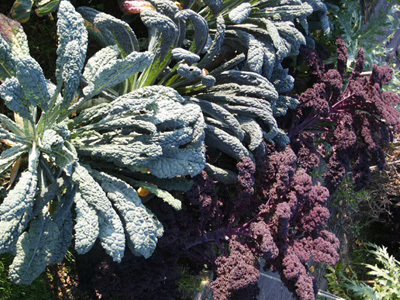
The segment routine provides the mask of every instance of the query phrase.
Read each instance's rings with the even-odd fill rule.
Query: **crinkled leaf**
[[[198,68],[194,66],[190,66],[186,64],[180,64],[177,70],[178,75],[179,75],[191,81],[199,78],[201,74],[201,70]]]
[[[20,23],[16,21],[9,18],[2,14],[0,14],[0,34],[4,41],[9,45],[11,53],[14,56],[25,55],[29,55],[29,50],[27,37],[23,30],[23,29]]]
[[[217,17],[216,32],[214,38],[211,45],[203,59],[202,59],[198,65],[200,67],[207,67],[219,53],[225,38],[225,30],[226,28],[224,19],[221,15]]]
[[[208,6],[210,7],[211,11],[214,15],[216,15],[220,12],[222,8],[223,0],[204,0],[204,3]]]
[[[141,142],[135,142],[128,145],[118,145],[112,144],[87,146],[81,145],[83,146],[77,145],[77,149],[79,154],[85,156],[90,156],[96,158],[105,160],[113,163],[118,166],[125,167],[133,171],[141,171],[142,169],[139,164],[158,157],[162,154],[162,149],[159,145],[155,144],[145,144]]]
[[[73,233],[73,219],[72,214],[70,209],[69,209],[65,217],[62,221],[58,222],[55,222],[58,227],[59,231],[58,239],[57,243],[57,247],[52,256],[51,260],[51,264],[53,264],[61,262],[64,258],[67,253],[72,241]]]
[[[77,184],[82,197],[90,206],[96,210],[99,220],[99,236],[102,247],[105,249],[106,253],[110,255],[115,262],[120,262],[124,254],[125,246],[125,236],[122,223],[119,217],[113,208],[105,193],[89,173],[86,168],[77,163],[72,175],[72,179],[76,185]]]
[[[59,167],[63,169],[72,166],[78,159],[77,153],[73,145],[69,142],[64,140],[64,138],[55,131],[51,129],[47,129],[43,134],[42,144],[41,149],[51,157]]]
[[[10,252],[14,252],[16,243],[18,239],[30,221],[36,192],[37,180],[37,176],[26,170],[21,176],[18,182],[15,186],[9,193],[0,206],[0,234],[1,238],[0,249],[0,253]]]
[[[76,222],[74,226],[75,234],[75,249],[78,254],[84,254],[88,252],[93,246],[99,234],[99,226],[98,217],[95,210],[82,198],[80,193],[77,192],[74,199],[75,205],[76,218]]]
[[[261,75],[253,72],[240,71],[236,70],[231,70],[223,72],[219,75],[215,77],[219,83],[235,83],[240,85],[239,90],[247,89],[249,93],[260,95],[262,95],[268,99],[275,100],[275,102],[278,98],[278,93],[275,88],[273,84],[267,79]],[[262,94],[259,90],[265,91]],[[219,86],[214,87],[219,89]],[[249,87],[253,85],[255,87]]]
[[[173,147],[171,148],[163,149],[163,154],[155,159],[148,160],[140,162],[140,166],[146,168],[154,175],[160,178],[172,178],[178,176],[185,175],[189,175],[194,176],[200,173],[204,167],[205,163],[205,159],[203,149],[199,147],[193,148],[184,148],[182,149]]]
[[[149,30],[149,45],[148,50],[155,54],[155,62],[160,61],[159,63],[164,60],[165,56],[167,55],[171,48],[175,43],[178,33],[178,29],[176,25],[170,18],[155,11],[147,11],[140,14],[140,16],[143,22]]]
[[[173,2],[169,0],[149,0],[150,3],[155,7],[157,11],[175,21],[174,18],[175,15],[179,10],[178,6]]]
[[[305,45],[306,43],[305,37],[303,35],[299,30],[297,30],[292,22],[276,22],[276,27],[281,37],[285,39],[291,44],[293,49],[298,53],[300,46],[301,45]]]
[[[197,54],[193,53],[192,52],[182,48],[174,48],[172,51],[172,57],[178,61],[182,61],[183,60],[188,64],[190,65],[200,60],[200,58]]]
[[[158,239],[162,234],[163,230],[161,223],[157,220],[156,216],[149,211],[142,203],[137,193],[133,188],[123,181],[105,173],[92,170],[93,176],[99,181],[102,188],[107,194],[107,196],[112,202],[124,223],[131,251],[135,254],[144,256],[146,258],[150,257],[156,247]]]
[[[263,47],[262,43],[257,40],[254,36],[245,32],[237,30],[238,35],[241,37],[241,40],[245,41],[246,45],[248,49],[247,57],[247,61],[248,69],[253,72],[260,74],[262,71],[262,69],[264,61],[264,54]]]
[[[266,132],[264,132],[264,136],[267,140],[271,140],[277,135],[278,131],[278,126],[277,122],[273,116],[271,107],[264,109],[256,107],[249,106],[233,105],[224,105],[229,111],[253,118],[258,118],[262,120],[263,124],[267,125]]]
[[[73,101],[78,88],[80,84],[81,74],[84,65],[85,59],[85,53],[79,48],[83,46],[77,41],[71,41],[66,45],[65,50],[62,57],[57,61],[63,66],[59,69],[62,69],[61,76],[64,83],[65,88],[64,92],[63,103],[64,107],[68,107]]]
[[[286,115],[288,109],[296,109],[299,103],[300,102],[296,99],[288,96],[280,95],[278,100],[273,107],[273,113],[275,114],[273,115],[277,117]]]
[[[114,86],[131,76],[142,71],[148,67],[151,63],[153,56],[150,52],[133,52],[124,59],[121,59],[110,61],[110,63],[100,67],[93,79],[93,83],[89,83],[89,85],[83,89],[83,93],[84,93],[87,99],[91,98],[97,95],[102,91],[106,89]]]
[[[206,88],[210,88],[214,86],[216,82],[216,80],[214,76],[210,75],[201,75],[201,80],[202,84],[206,86]]]
[[[296,18],[308,16],[312,14],[313,10],[313,8],[307,3],[303,3],[299,5],[281,5],[273,7],[267,7],[262,9],[261,11],[265,17],[270,17],[276,19],[280,19],[288,17],[291,18]]]
[[[0,38],[0,80],[4,80],[15,75],[15,71],[14,58],[12,54],[9,46],[6,42],[1,36]]]
[[[139,43],[135,34],[131,28],[127,23],[108,14],[101,12],[89,7],[79,7],[77,10],[86,20],[92,24],[97,32],[102,36],[101,39],[105,47],[106,46],[117,45],[124,57],[125,57],[134,51],[139,51]]]
[[[53,256],[57,255],[58,245],[60,232],[58,227],[51,219],[48,215],[35,220],[30,223],[29,231],[22,234],[18,241],[16,255],[10,267],[9,274],[10,279],[15,283],[20,284],[31,284],[33,280],[37,278],[45,269],[47,265],[51,263]]]
[[[215,103],[209,101],[203,100],[199,100],[195,102],[197,102],[201,108],[204,114],[209,115],[215,119],[216,119],[227,125],[227,126],[239,140],[242,140],[244,136],[244,133],[240,127],[240,124],[233,114],[232,114],[221,106]]]
[[[31,113],[29,109],[30,103],[25,100],[23,90],[17,79],[14,77],[8,78],[1,84],[0,89],[0,94],[6,106],[11,110],[18,114],[22,117],[27,119],[31,119],[32,117]]]
[[[206,144],[212,147],[216,148],[239,161],[242,157],[246,156],[250,156],[249,152],[240,141],[239,139],[216,127],[211,125],[207,125],[206,130]]]
[[[67,76],[79,76],[77,70],[81,70],[83,66],[85,60],[88,40],[88,36],[82,16],[76,12],[74,6],[69,1],[61,0],[58,12],[57,32],[59,39],[59,45],[57,51],[58,56],[56,65],[57,65],[56,75],[59,85],[62,80],[74,80],[74,78]],[[64,72],[64,66],[71,55],[75,55],[74,54],[78,56],[74,60],[78,64],[74,69],[71,65],[67,66],[71,69]],[[69,46],[68,53],[66,50],[68,43],[75,41],[74,45]],[[75,45],[79,45],[78,49]]]
[[[141,19],[148,29],[149,37],[149,43],[148,50],[154,54],[154,59],[150,68],[144,73],[142,75],[140,79],[141,83],[140,86],[147,86],[153,84],[158,76],[168,64],[171,54],[171,49],[175,47],[179,38],[177,25],[168,17],[155,11],[145,11],[140,14]]]
[[[274,85],[275,89],[280,93],[283,93],[291,91],[294,87],[294,78],[290,75],[288,74],[289,70],[290,69],[283,69],[283,68],[280,64],[275,68],[274,72],[271,77],[271,81]]]
[[[92,124],[79,128],[79,132],[84,132],[90,130],[97,130],[95,131],[103,130],[107,130],[124,129],[126,133],[129,131],[133,131],[137,133],[148,134],[156,134],[157,130],[156,126],[151,122],[145,120],[141,120],[136,116],[128,116],[130,117],[114,118],[110,118],[104,119],[96,123]]]
[[[251,13],[252,9],[252,5],[249,3],[246,2],[239,5],[235,8],[230,11],[229,14],[229,18],[232,22],[237,24],[241,23],[247,19]]]
[[[282,147],[284,147],[291,142],[289,138],[283,130],[279,129],[278,130],[274,137],[273,138],[273,142],[277,144]],[[264,137],[268,140],[269,139],[268,135],[267,137]]]
[[[175,18],[179,20],[185,21],[188,19],[190,19],[193,25],[194,29],[193,43],[191,49],[194,53],[198,54],[202,53],[207,41],[208,33],[208,23],[203,17],[192,10],[188,9],[180,11],[176,13]]]
[[[237,183],[238,179],[238,177],[236,173],[232,171],[223,169],[207,163],[205,167],[205,171],[215,180],[216,180],[225,184],[233,184]]]
[[[43,71],[39,64],[31,56],[22,55],[17,58],[15,63],[16,71],[16,76],[22,88],[23,93],[25,98],[31,105],[35,106],[39,106],[42,110],[46,111],[48,107],[48,102],[50,98],[49,92],[47,86],[46,80],[44,76]]]
[[[103,48],[97,52],[91,57],[89,59],[84,69],[83,75],[87,82],[93,83],[94,79],[96,75],[102,67],[112,63],[113,61],[117,60],[120,55],[120,51],[114,46],[110,46]]]
[[[239,116],[238,119],[240,122],[241,127],[248,137],[249,138],[248,145],[249,150],[253,151],[262,144],[263,140],[263,132],[261,128],[257,122],[254,119],[245,117],[243,116]]]

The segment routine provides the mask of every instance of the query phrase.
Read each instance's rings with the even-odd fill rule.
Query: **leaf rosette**
[[[138,52],[136,47],[123,52],[116,46],[109,46],[99,51],[85,64],[88,35],[82,17],[68,1],[61,0],[59,8],[57,22],[59,39],[56,79],[56,85],[46,79],[40,66],[29,54],[25,35],[19,25],[10,21],[1,29],[0,48],[0,62],[3,82],[0,87],[0,95],[9,109],[14,112],[14,120],[8,116],[0,114],[0,140],[10,147],[0,154],[0,171],[3,175],[25,169],[0,205],[0,253],[10,252],[16,255],[10,269],[10,278],[18,284],[29,284],[44,271],[47,266],[61,261],[74,240],[73,244],[78,254],[88,253],[98,238],[105,251],[116,261],[121,262],[126,246],[135,254],[147,258],[152,254],[163,231],[163,227],[156,217],[143,203],[135,188],[143,188],[149,191],[146,201],[157,195],[176,209],[181,209],[181,202],[166,190],[187,190],[192,183],[187,178],[201,172],[205,165],[204,148],[204,119],[199,106],[184,99],[173,88],[161,86],[150,86],[142,87],[117,96],[114,88],[145,71],[155,60],[152,52]]]
[[[288,95],[294,84],[294,79],[282,65],[282,60],[291,55],[297,55],[300,46],[306,44],[308,32],[307,18],[315,11],[322,19],[325,6],[321,1],[254,1],[244,3],[240,0],[195,2],[186,0],[180,5],[169,0],[131,1],[120,0],[119,4],[126,14],[140,14],[140,19],[148,30],[148,37],[141,47],[155,55],[152,63],[139,76],[131,76],[119,90],[119,94],[154,85],[162,85],[174,88],[186,99],[200,106],[205,120],[206,135],[205,140],[208,149],[215,149],[238,161],[243,157],[261,157],[265,154],[264,141],[284,146],[289,142],[287,135],[278,126],[276,117],[285,115],[288,109],[294,109],[299,102]],[[91,34],[104,48],[102,56],[114,55],[111,46],[117,47],[125,56],[139,48],[139,43],[134,32],[127,23],[89,7],[81,7],[77,9],[85,19]],[[224,181],[226,171],[207,162],[207,169],[215,179]],[[92,65],[103,63],[103,56],[96,61]],[[302,30],[297,29],[295,25],[297,21],[302,25]]]

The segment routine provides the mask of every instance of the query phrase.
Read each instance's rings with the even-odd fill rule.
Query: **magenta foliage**
[[[299,160],[289,146],[282,152],[277,151],[271,146],[267,146],[269,153],[258,163],[256,173],[252,159],[244,159],[238,164],[239,174],[239,184],[236,188],[237,194],[246,191],[259,201],[252,200],[247,207],[247,212],[253,212],[249,216],[235,211],[244,209],[236,204],[239,198],[235,201],[230,198],[221,198],[222,206],[231,208],[223,211],[229,211],[229,216],[225,217],[225,228],[210,226],[213,230],[202,235],[188,244],[188,248],[195,246],[202,242],[215,242],[222,252],[215,262],[217,277],[212,285],[215,299],[220,300],[233,299],[250,299],[259,277],[258,260],[264,258],[267,266],[281,272],[284,280],[293,290],[300,299],[314,299],[316,292],[314,279],[309,273],[308,264],[311,259],[329,264],[335,264],[338,259],[339,242],[334,235],[326,230],[326,226],[329,216],[329,211],[325,206],[330,194],[325,187],[313,185],[311,178],[303,168],[299,167]],[[228,243],[228,248],[222,247],[224,243]],[[238,295],[247,295],[242,298]],[[232,213],[236,216],[233,220]],[[245,294],[242,289],[247,289]]]
[[[252,286],[255,287],[259,278],[259,267],[256,256],[252,252],[250,248],[237,237],[232,237],[229,242],[229,255],[222,255],[218,257],[216,261],[217,271],[217,279],[212,284],[214,300],[225,300],[232,299],[232,293],[238,290]],[[256,298],[245,298],[250,300]]]
[[[333,192],[348,171],[352,171],[356,189],[361,189],[369,183],[370,171],[370,166],[376,164],[380,168],[384,165],[385,160],[382,148],[390,142],[393,136],[393,131],[400,131],[400,112],[396,111],[394,106],[400,103],[400,99],[397,94],[381,91],[382,85],[390,82],[394,71],[387,66],[381,67],[374,65],[370,75],[364,73],[364,52],[361,48],[352,72],[348,79],[346,75],[347,51],[343,40],[338,39],[338,58],[337,69],[329,69],[324,65],[316,52],[308,48],[302,48],[310,66],[310,71],[316,83],[299,97],[300,104],[297,111],[294,124],[290,131],[291,143],[299,156],[304,158],[300,164],[309,170],[308,166],[304,165],[307,155],[312,155],[311,160],[312,164],[317,161],[316,156],[322,157],[328,163],[328,171],[325,177],[325,185]],[[331,150],[324,153],[315,150],[315,144],[322,140],[330,146]],[[345,89],[343,83],[348,80]]]
[[[300,299],[314,299],[315,294],[314,281],[308,273],[307,264],[312,257],[315,262],[324,262],[328,264],[335,264],[338,260],[338,253],[339,243],[336,237],[325,229],[329,216],[329,211],[325,206],[329,196],[329,192],[325,187],[313,185],[311,178],[304,169],[297,167],[296,157],[293,151],[288,146],[285,151],[273,153],[264,160],[264,164],[258,166],[258,174],[260,178],[270,178],[271,180],[258,187],[263,195],[269,194],[266,203],[260,206],[259,221],[272,232],[274,246],[268,246],[274,250],[267,250],[267,262],[277,270],[281,271],[289,286],[291,285]],[[265,251],[261,247],[257,247],[261,251]]]

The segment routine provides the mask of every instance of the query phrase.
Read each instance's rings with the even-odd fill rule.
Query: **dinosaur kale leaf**
[[[0,17],[0,74],[3,80],[0,93],[7,107],[14,112],[15,121],[0,113],[0,138],[12,146],[0,154],[0,171],[5,172],[19,160],[21,174],[0,205],[0,253],[10,252],[16,255],[9,272],[11,280],[19,284],[29,284],[49,265],[61,262],[73,240],[78,254],[88,253],[98,238],[105,251],[116,261],[120,263],[127,247],[135,254],[146,258],[151,257],[164,228],[155,215],[143,204],[135,188],[145,188],[152,194],[163,199],[179,210],[182,203],[167,191],[171,189],[189,189],[190,181],[185,177],[198,175],[205,166],[204,121],[200,107],[188,101],[172,88],[163,86],[149,86],[116,96],[119,84],[148,70],[157,54],[139,51],[131,28],[120,29],[126,23],[95,13],[93,21],[97,27],[108,30],[104,35],[109,45],[96,53],[84,67],[88,38],[83,19],[69,1],[61,0],[58,15],[59,44],[55,85],[46,79],[40,66],[27,52],[25,36],[15,22]],[[114,33],[132,39],[124,45],[110,39]],[[162,31],[161,25],[150,20],[156,31]],[[126,182],[119,174],[129,174]],[[154,50],[161,56],[165,50]],[[166,49],[165,55],[170,55],[170,49]]]

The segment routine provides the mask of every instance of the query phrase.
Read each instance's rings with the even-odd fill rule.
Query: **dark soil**
[[[8,15],[9,12],[14,2],[14,0],[2,0],[0,3],[0,13],[7,15]]]

